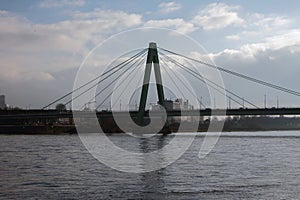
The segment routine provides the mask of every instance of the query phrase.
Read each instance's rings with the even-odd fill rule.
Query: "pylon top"
[[[151,48],[156,49],[157,47],[156,43],[154,42],[150,42],[149,44],[149,48]]]

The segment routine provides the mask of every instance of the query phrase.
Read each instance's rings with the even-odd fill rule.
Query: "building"
[[[165,99],[164,101],[165,107],[167,111],[179,110],[182,111],[193,110],[194,108],[194,106],[190,104],[188,100],[184,100],[181,98],[179,98],[175,100],[176,101]],[[182,116],[180,117],[169,117],[169,120],[174,121],[199,121],[199,117],[195,116]],[[162,107],[158,103],[156,104],[152,104],[152,111],[160,111]]]
[[[165,107],[167,111],[172,111],[173,109],[173,102],[174,101],[170,100],[165,99],[164,101]],[[157,111],[161,110],[161,105],[160,107],[159,102],[156,103],[158,104],[152,105],[152,109],[153,111]]]
[[[166,110],[170,111],[175,110],[192,110],[195,108],[191,105],[190,105],[188,100],[184,100],[180,98],[174,101],[166,99],[164,101],[165,106]],[[152,106],[152,110],[156,110],[156,111],[161,109],[160,105],[159,105],[157,101],[157,104],[153,105]]]
[[[0,95],[0,109],[5,109],[6,106],[5,101],[5,95]]]
[[[173,109],[176,110],[192,110],[195,108],[191,105],[190,105],[188,100],[186,100],[184,101],[183,99],[179,98],[180,99],[176,99],[173,104]]]
[[[173,109],[173,101],[171,100],[164,100],[165,107],[167,111],[172,111]]]

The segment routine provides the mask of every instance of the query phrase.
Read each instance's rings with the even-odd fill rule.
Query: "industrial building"
[[[165,106],[167,111],[178,110],[192,110],[195,108],[191,105],[190,105],[188,100],[184,100],[180,98],[178,99],[174,100],[176,101],[165,99],[164,102]],[[152,110],[160,110],[161,108],[159,104],[158,106],[158,103],[154,105],[152,105]]]

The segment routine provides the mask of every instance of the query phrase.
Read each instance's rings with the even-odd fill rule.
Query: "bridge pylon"
[[[147,58],[146,65],[143,82],[142,90],[141,94],[137,119],[139,125],[143,125],[144,124],[144,120],[145,110],[148,93],[150,78],[151,74],[152,64],[153,64],[155,76],[157,92],[158,96],[158,104],[165,108],[163,84],[162,86],[162,80],[160,68],[158,55],[157,51],[157,47],[156,43],[150,41],[149,45]]]

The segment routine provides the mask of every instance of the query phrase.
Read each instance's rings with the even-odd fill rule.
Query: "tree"
[[[60,103],[58,104],[57,104],[55,108],[57,109],[55,110],[61,111],[65,111],[66,110],[66,106],[64,104]]]

